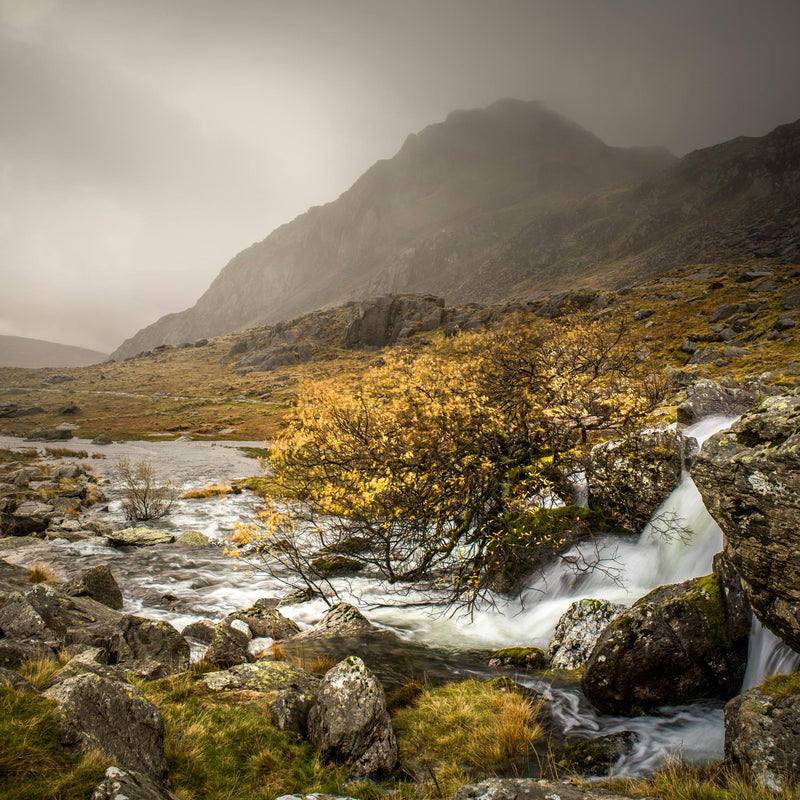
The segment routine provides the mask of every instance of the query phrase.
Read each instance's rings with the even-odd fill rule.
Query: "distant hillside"
[[[124,343],[111,357],[120,359],[165,343],[175,344],[255,325],[287,319],[320,307],[380,293],[436,291],[447,296],[500,246],[522,230],[534,218],[601,189],[656,173],[675,161],[663,148],[614,148],[603,143],[600,139],[539,103],[503,100],[485,109],[453,112],[446,120],[409,137],[393,159],[378,162],[335,202],[310,210],[233,258],[193,308],[164,317]]]
[[[108,355],[97,351],[30,338],[0,335],[0,366],[5,367],[37,368],[44,367],[80,367],[99,363],[108,359]]]

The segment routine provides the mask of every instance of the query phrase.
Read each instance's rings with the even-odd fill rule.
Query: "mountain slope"
[[[767,258],[774,262],[800,263],[800,120],[757,138],[743,137],[687,155],[667,170],[630,185],[606,191],[567,204],[559,210],[538,215],[523,230],[501,246],[449,294],[456,302],[478,296],[490,299],[568,286],[601,288],[618,286],[660,273],[682,263],[743,262]]]
[[[409,137],[394,158],[377,163],[334,203],[312,209],[242,252],[226,266],[193,308],[164,317],[124,343],[112,356],[119,359],[164,343],[178,343],[295,316],[313,309],[378,292],[441,291],[447,294],[461,266],[478,264],[537,215],[601,189],[657,172],[675,160],[661,148],[615,148],[540,104],[505,99],[483,110],[453,112],[446,120]]]
[[[109,355],[97,351],[30,338],[11,336],[0,336],[0,366],[5,367],[37,368],[44,367],[78,367],[87,366],[105,361]]]

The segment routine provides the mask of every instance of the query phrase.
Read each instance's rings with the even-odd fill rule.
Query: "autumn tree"
[[[515,319],[500,330],[460,335],[434,352],[398,350],[385,354],[383,365],[369,369],[349,389],[332,380],[311,382],[304,388],[288,430],[273,447],[270,463],[282,499],[270,500],[260,522],[241,533],[270,564],[279,564],[312,585],[328,580],[332,557],[343,557],[350,566],[367,568],[392,584],[432,590],[444,601],[470,604],[494,590],[512,588],[507,576],[517,576],[538,552],[555,552],[588,512],[570,505],[577,473],[590,446],[601,439],[621,435],[638,425],[660,399],[660,382],[643,375],[623,325],[572,317],[569,322]]]

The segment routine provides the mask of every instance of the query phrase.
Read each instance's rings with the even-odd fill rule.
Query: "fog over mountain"
[[[792,0],[709,0],[701,4],[680,0],[566,0],[557,4],[540,0],[412,0],[401,4],[352,0],[285,3],[268,0],[190,1],[0,0],[0,334],[66,341],[105,352],[163,315],[193,305],[232,256],[311,207],[333,201],[377,161],[393,157],[409,134],[445,118],[454,109],[483,108],[505,96],[540,101],[614,147],[662,145],[677,155],[742,135],[759,136],[800,116],[800,55],[794,39],[800,24],[800,7]]]

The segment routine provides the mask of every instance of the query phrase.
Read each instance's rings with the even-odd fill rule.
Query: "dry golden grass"
[[[32,583],[38,584],[43,583],[54,585],[58,583],[58,577],[54,568],[50,565],[43,563],[38,563],[31,566],[28,580]]]
[[[437,794],[448,796],[465,780],[468,770],[477,770],[487,773],[525,754],[545,735],[537,719],[541,708],[516,691],[505,691],[489,682],[467,681],[435,689],[426,689],[411,705],[396,711],[393,720],[399,743],[401,764],[422,782],[432,781]]]
[[[328,656],[318,656],[312,660],[308,668],[309,671],[315,674],[324,674],[330,670],[337,662],[332,658]]]
[[[224,496],[235,492],[235,489],[230,486],[222,484],[209,484],[201,489],[192,489],[187,491],[182,494],[180,499],[205,499]]]
[[[36,688],[41,690],[46,686],[53,677],[70,659],[65,656],[59,656],[58,658],[37,660],[23,664],[16,670]]]

